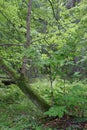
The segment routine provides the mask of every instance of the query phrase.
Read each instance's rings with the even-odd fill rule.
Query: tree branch
[[[53,5],[51,1],[52,0],[48,0],[51,6],[54,18],[57,20],[55,21],[58,21],[56,17]]]
[[[24,46],[24,44],[20,44],[8,43],[3,44],[5,43],[1,43],[0,46],[9,46],[7,47],[12,46]]]

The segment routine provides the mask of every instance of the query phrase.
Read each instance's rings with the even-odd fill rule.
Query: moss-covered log
[[[22,75],[21,75],[18,80],[17,83],[20,88],[29,98],[35,105],[43,111],[47,111],[48,110],[50,106],[43,98],[38,95],[38,93],[35,93],[35,92],[31,87],[29,84],[29,81]]]
[[[4,61],[6,60],[3,60],[0,56],[0,68],[5,72],[13,79],[17,79],[19,77],[19,73],[18,75],[17,72],[13,69],[9,66],[11,65],[6,64],[8,63]]]
[[[1,68],[7,73],[8,73],[10,77],[14,79],[14,80],[18,86],[22,91],[25,95],[27,95],[32,102],[42,111],[47,111],[50,107],[50,105],[41,97],[36,93],[34,92],[36,91],[32,91],[34,90],[30,87],[29,82],[26,77],[25,78],[23,74],[17,74],[17,72],[6,64],[4,60],[0,58],[0,68]]]

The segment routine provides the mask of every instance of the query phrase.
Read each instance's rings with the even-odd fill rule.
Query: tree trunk
[[[27,95],[30,100],[42,111],[43,111],[43,112],[48,110],[50,107],[50,105],[41,97],[33,90],[32,89],[30,86],[28,81],[26,77],[22,74],[18,75],[20,74],[17,74],[17,72],[7,65],[3,59],[1,57],[0,60],[0,68],[4,70],[2,71],[4,71],[13,79],[14,79],[15,82],[25,95]]]
[[[68,0],[66,6],[68,9],[69,9],[75,6],[77,2],[78,3],[82,0]]]
[[[28,49],[30,45],[31,40],[30,37],[30,25],[31,15],[32,1],[33,0],[29,0],[28,5],[28,10],[26,22],[27,33],[26,36],[26,42],[24,46],[25,46],[25,49]],[[25,55],[23,59],[23,65],[22,63],[21,73],[25,75],[26,75],[26,67],[28,59],[26,55]]]
[[[19,88],[26,94],[29,98],[39,109],[43,111],[47,111],[49,109],[50,105],[41,97],[35,92],[34,91],[30,86],[26,76],[26,69],[27,59],[26,54],[23,59],[23,65],[22,63],[21,73],[19,74],[17,74],[17,72],[7,65],[4,60],[0,57],[0,68],[1,68],[13,79],[14,79]],[[29,0],[28,9],[27,19],[26,21],[27,31],[27,35],[26,39],[25,48],[26,50],[30,45],[30,41],[31,43],[30,38],[30,18],[31,12],[32,0]]]
[[[17,81],[17,83],[20,88],[29,98],[40,110],[44,112],[45,111],[47,111],[50,107],[50,105],[41,97],[33,90],[29,84],[28,80],[23,76],[25,75],[21,75]]]

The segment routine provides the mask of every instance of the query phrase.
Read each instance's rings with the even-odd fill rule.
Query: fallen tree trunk
[[[30,87],[29,82],[26,77],[22,74],[17,74],[17,72],[6,64],[4,60],[1,58],[0,59],[0,68],[4,70],[13,80],[14,78],[14,80],[17,85],[22,91],[25,95],[27,95],[30,100],[42,111],[47,111],[50,107],[50,105],[41,97]]]
[[[30,87],[29,82],[27,79],[26,75],[26,71],[27,59],[26,54],[23,59],[23,62],[20,74],[19,74],[9,66],[8,66],[2,58],[1,56],[0,59],[0,68],[2,68],[15,82],[18,86],[29,98],[37,107],[43,111],[47,111],[49,109],[50,105],[41,97],[35,92],[34,92],[32,88]],[[32,0],[29,0],[28,5],[28,10],[26,24],[27,31],[26,42],[24,46],[25,46],[25,49],[29,48],[31,42],[30,37],[30,18],[31,14]]]
[[[41,97],[33,90],[29,84],[28,80],[23,76],[25,75],[21,75],[18,80],[17,83],[19,87],[29,98],[37,107],[41,109],[41,111],[47,111],[50,107],[50,105]]]

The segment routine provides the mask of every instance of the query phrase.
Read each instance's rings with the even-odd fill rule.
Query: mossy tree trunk
[[[27,95],[30,100],[42,111],[47,111],[50,107],[50,105],[41,97],[36,93],[35,92],[31,87],[30,87],[28,79],[27,81],[27,77],[26,77],[22,74],[18,74],[15,70],[10,67],[9,68],[9,64],[8,66],[2,58],[0,58],[0,68],[5,72],[13,79],[14,79],[14,80],[17,85],[22,91],[25,95]]]
[[[39,109],[43,111],[47,111],[49,109],[50,105],[49,104],[48,105],[46,101],[35,92],[33,91],[29,84],[29,80],[28,82],[26,75],[26,71],[27,59],[26,54],[23,59],[23,62],[20,74],[16,74],[18,73],[6,64],[2,57],[0,57],[0,68],[1,68],[15,81],[18,86],[31,100]],[[30,44],[30,18],[31,14],[32,0],[29,0],[28,7],[27,19],[26,22],[27,34],[25,46],[25,49],[29,48]]]
[[[33,90],[29,84],[28,79],[27,81],[26,77],[23,76],[25,75],[21,75],[18,80],[17,83],[20,88],[29,98],[41,111],[47,111],[50,107],[50,106],[43,98],[38,95],[38,93],[37,93]]]

